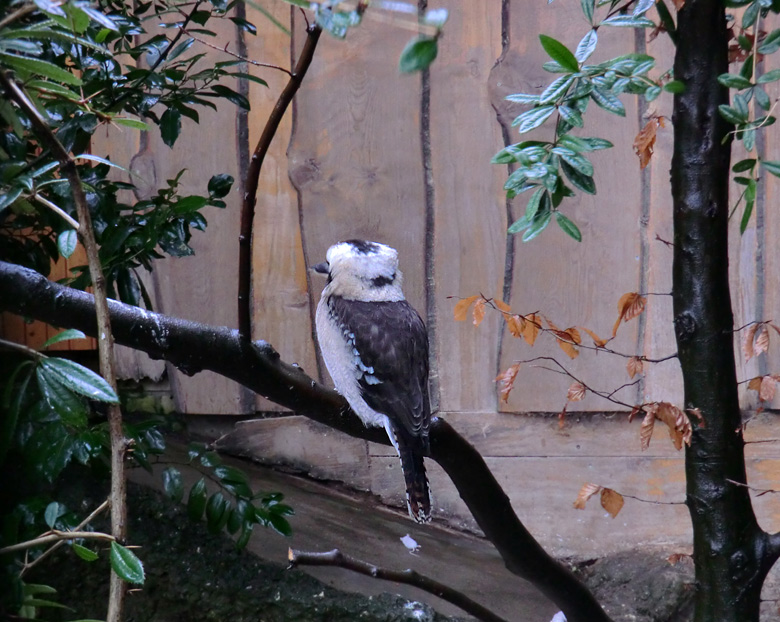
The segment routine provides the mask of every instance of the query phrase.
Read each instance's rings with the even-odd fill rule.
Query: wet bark
[[[759,529],[747,488],[728,482],[746,483],[744,451],[733,344],[733,320],[728,275],[728,190],[731,141],[727,134],[732,128],[719,116],[718,105],[728,103],[728,91],[718,83],[717,76],[728,71],[726,22],[722,0],[688,0],[678,15],[678,42],[674,67],[675,78],[685,83],[685,91],[675,96],[673,118],[675,133],[672,172],[674,227],[673,299],[675,331],[684,383],[685,407],[701,409],[703,424],[695,421],[692,442],[686,453],[687,501],[693,525],[696,574],[695,622],[750,622],[759,620],[760,592],[764,579],[776,556],[773,538]]]
[[[238,382],[270,400],[355,437],[389,445],[385,429],[365,427],[342,396],[313,380],[300,367],[283,362],[270,343],[243,339],[237,330],[200,324],[149,312],[109,300],[110,319],[116,342],[171,362],[189,375],[208,369]],[[507,496],[476,449],[442,419],[435,417],[430,430],[431,456],[448,474],[488,539],[493,543],[511,572],[531,582],[563,610],[570,622],[612,622],[590,592],[569,570],[546,553],[517,517]],[[89,294],[54,283],[32,270],[0,261],[0,309],[60,326],[76,328],[90,335],[95,335],[94,298]]]

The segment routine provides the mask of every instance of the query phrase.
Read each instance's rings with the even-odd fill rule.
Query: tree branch
[[[267,152],[288,107],[299,88],[312,61],[321,32],[321,28],[315,24],[307,27],[307,37],[299,58],[287,84],[280,95],[267,121],[250,161],[245,182],[245,188],[242,203],[239,240],[238,309],[238,324],[240,334],[247,339],[251,339],[251,237],[256,205],[260,172]]]
[[[81,531],[68,531],[52,530],[52,531],[32,540],[27,541],[14,544],[6,547],[0,548],[0,555],[42,546],[54,542],[77,539],[95,539],[107,541],[116,541],[116,538],[112,535],[99,532]]]
[[[326,552],[309,552],[299,551],[289,548],[288,557],[291,568],[300,565],[339,567],[374,578],[391,581],[416,587],[445,600],[455,605],[464,611],[485,622],[507,622],[494,613],[453,588],[410,569],[399,571],[382,568],[346,555],[337,549]]]
[[[208,369],[242,384],[268,399],[310,418],[355,437],[383,444],[390,444],[384,429],[365,427],[342,396],[313,380],[300,367],[285,363],[269,343],[241,338],[237,330],[200,324],[149,312],[113,301],[108,302],[115,338],[118,343],[146,352],[154,358],[164,358],[189,375]],[[589,591],[570,571],[546,553],[517,517],[507,496],[476,449],[441,418],[434,418],[430,429],[431,457],[443,467],[486,536],[496,547],[510,571],[531,582],[563,610],[570,622],[611,622]],[[32,270],[0,261],[0,310],[6,310],[57,325],[77,328],[88,334],[95,334],[95,313],[93,296],[55,283]]]

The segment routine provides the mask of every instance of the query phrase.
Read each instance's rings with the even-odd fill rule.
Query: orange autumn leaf
[[[509,305],[503,301],[498,299],[494,299],[493,302],[499,310],[506,314],[511,312],[511,309]]]
[[[640,160],[640,169],[644,169],[649,163],[654,151],[654,147],[659,126],[664,128],[663,117],[658,116],[651,118],[639,132],[634,140],[633,147]]]
[[[524,339],[531,346],[533,346],[538,335],[541,324],[541,319],[536,313],[523,316],[524,324],[521,331]]]
[[[644,310],[646,303],[646,298],[635,292],[631,292],[622,295],[618,303],[618,310],[619,314],[612,331],[612,336],[615,337],[619,326],[621,322],[627,322],[636,317]]]
[[[748,390],[760,391],[760,389],[763,378],[762,376],[758,376],[751,379],[748,383]]]
[[[521,363],[514,363],[496,378],[495,380],[498,384],[500,398],[506,403],[508,400],[509,395],[513,388],[514,382],[518,373]]]
[[[640,357],[634,356],[628,360],[626,368],[629,375],[632,380],[637,374],[642,374],[644,370],[644,361]]]
[[[586,483],[581,488],[573,505],[575,509],[584,510],[587,502],[592,496],[598,493],[602,490],[602,486],[591,483]]]
[[[609,488],[603,488],[601,492],[601,505],[612,517],[614,519],[623,507],[624,503],[624,499],[622,495]]]
[[[574,382],[569,386],[567,393],[567,400],[572,402],[581,401],[585,396],[587,388],[582,383],[578,382]]]
[[[473,295],[473,296],[459,300],[456,304],[454,308],[454,321],[465,321],[470,307],[481,295]]]
[[[646,413],[641,425],[640,432],[640,445],[642,452],[649,448],[650,441],[653,433],[655,421],[655,414],[652,410],[648,410],[649,406],[644,409]]]
[[[561,330],[551,321],[545,317],[545,320],[550,330],[556,338],[557,343],[562,350],[572,359],[576,358],[580,354],[574,344],[581,344],[581,337],[579,332],[574,326],[565,330]]]
[[[508,329],[513,337],[520,338],[524,336],[524,330],[526,322],[522,315],[506,315],[505,318]]]
[[[599,337],[596,333],[589,329],[584,327],[578,327],[587,333],[592,339],[595,346],[600,348],[603,347],[608,343],[609,339],[603,339]]]
[[[484,318],[485,314],[485,301],[484,297],[480,297],[476,302],[473,309],[473,324],[475,327],[479,326]]]
[[[686,413],[673,404],[666,402],[657,402],[644,406],[646,414],[640,432],[640,441],[642,450],[646,450],[649,445],[656,419],[666,424],[672,442],[677,450],[682,449],[683,443],[690,446],[692,434],[692,426]]]

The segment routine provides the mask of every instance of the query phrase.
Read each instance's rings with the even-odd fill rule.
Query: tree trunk
[[[717,82],[718,75],[728,71],[727,50],[728,38],[722,0],[688,0],[678,14],[678,41],[674,67],[675,78],[685,84],[684,92],[675,96],[673,118],[675,134],[672,164],[672,184],[674,219],[674,250],[673,279],[674,325],[684,382],[685,408],[701,410],[703,424],[692,415],[694,430],[691,446],[686,449],[687,502],[693,523],[696,575],[695,622],[758,622],[761,587],[775,555],[769,553],[769,538],[758,526],[747,488],[729,482],[746,483],[746,476],[733,343],[733,320],[728,278],[728,194],[731,139],[724,140],[732,128],[719,116],[718,105],[728,103],[728,91]]]

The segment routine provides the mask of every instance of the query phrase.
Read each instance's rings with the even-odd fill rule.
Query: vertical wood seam
[[[759,321],[765,319],[766,305],[766,276],[765,272],[766,230],[765,224],[766,208],[766,175],[761,175],[758,180],[754,207],[756,220],[755,283],[755,318],[743,318],[743,322],[754,320]],[[766,154],[766,141],[764,132],[756,131],[756,142],[757,158],[764,162]],[[758,374],[762,376],[767,375],[769,371],[767,356],[758,356]],[[755,68],[755,79],[757,80],[763,73],[764,63],[762,59]]]
[[[652,167],[646,167],[640,171],[640,204],[639,237],[640,246],[639,253],[639,276],[638,291],[643,294],[647,294],[650,259],[650,242],[648,236],[652,196]],[[644,350],[647,328],[647,313],[642,313],[638,316],[636,350],[638,355],[646,354]],[[634,35],[635,51],[640,54],[647,54],[647,48],[644,29],[634,29]],[[644,98],[637,96],[637,128],[640,132],[648,109],[648,105]],[[639,382],[636,388],[636,403],[644,403],[645,383],[645,375],[640,373]]]
[[[432,412],[437,412],[440,404],[440,386],[438,364],[437,322],[436,318],[437,308],[435,273],[435,193],[433,176],[430,125],[430,101],[431,93],[430,70],[426,68],[421,74],[420,117],[420,138],[423,173],[425,216],[424,254],[426,318],[429,346],[429,392]],[[418,12],[423,13],[427,7],[427,0],[418,0]]]

